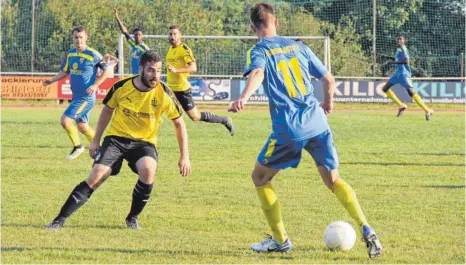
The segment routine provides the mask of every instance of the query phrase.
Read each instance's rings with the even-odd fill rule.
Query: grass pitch
[[[426,122],[421,112],[409,111],[400,118],[395,118],[396,110],[392,106],[381,109],[363,109],[337,110],[329,117],[340,159],[342,177],[353,186],[370,223],[377,231],[384,248],[383,256],[374,261],[369,260],[364,244],[358,241],[352,251],[334,252],[327,250],[323,241],[324,228],[332,221],[345,220],[354,223],[330,191],[325,188],[309,155],[305,153],[298,169],[282,171],[274,181],[280,199],[285,225],[295,247],[289,254],[257,254],[249,250],[250,244],[262,240],[261,234],[269,230],[260,208],[249,176],[256,157],[271,131],[268,110],[249,110],[236,116],[217,109],[216,114],[232,115],[236,126],[236,135],[231,137],[222,126],[192,122],[184,117],[188,128],[193,175],[188,178],[181,177],[177,171],[178,151],[174,130],[169,121],[164,122],[159,135],[159,169],[152,197],[140,218],[141,231],[131,231],[125,228],[124,219],[130,208],[132,190],[138,177],[125,165],[118,177],[112,177],[94,193],[89,202],[69,219],[65,228],[58,232],[45,231],[44,226],[52,220],[75,185],[86,178],[93,162],[85,153],[72,162],[64,159],[71,150],[69,139],[59,124],[59,117],[65,108],[26,108],[2,107],[2,177],[1,186],[2,212],[1,237],[2,263],[129,263],[133,264],[164,263],[369,263],[465,263],[465,117],[462,111],[436,112],[431,122]],[[91,124],[94,128],[101,108],[92,110]]]

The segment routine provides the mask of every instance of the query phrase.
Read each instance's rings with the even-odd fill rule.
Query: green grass
[[[364,244],[358,241],[355,247],[347,252],[333,252],[326,250],[323,240],[324,229],[331,221],[344,220],[354,223],[330,191],[325,188],[309,155],[305,154],[298,169],[291,169],[281,172],[274,181],[281,202],[285,225],[294,245],[293,251],[286,255],[253,253],[249,249],[250,244],[262,239],[261,232],[268,232],[268,227],[258,204],[255,191],[249,176],[257,155],[270,133],[270,123],[267,111],[246,111],[238,115],[228,114],[219,110],[214,112],[234,116],[237,133],[231,138],[222,126],[186,121],[189,135],[193,174],[188,179],[178,175],[177,164],[178,155],[176,139],[170,122],[165,121],[159,135],[159,168],[152,198],[139,219],[143,231],[130,231],[125,228],[124,219],[130,207],[132,191],[137,178],[125,165],[120,175],[111,178],[94,193],[89,202],[68,220],[65,228],[57,232],[45,231],[44,226],[52,220],[75,185],[86,178],[92,165],[91,159],[84,154],[75,161],[63,160],[71,149],[69,140],[59,124],[62,108],[2,108],[2,214],[1,237],[2,263],[112,263],[116,264],[179,263],[344,263],[465,263],[465,158],[465,118],[463,112],[437,112],[431,122],[426,122],[421,112],[408,112],[401,118],[394,118],[396,111],[392,106],[386,106],[390,111],[355,109],[348,111],[338,111],[338,103],[337,110],[329,117],[340,158],[342,177],[353,186],[369,221],[377,231],[384,248],[384,254],[374,262],[368,259]],[[95,126],[100,108],[92,111],[92,125]]]

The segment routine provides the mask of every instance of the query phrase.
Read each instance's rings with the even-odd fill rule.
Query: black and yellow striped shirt
[[[196,60],[190,48],[185,44],[183,43],[175,47],[170,46],[167,55],[166,59],[167,73],[167,85],[174,91],[184,91],[190,88],[191,86],[188,80],[189,73],[175,73],[168,71],[168,66],[170,65],[176,68],[183,68],[188,66],[190,62],[195,62]]]
[[[137,89],[134,85],[134,80],[137,75],[120,80],[113,85],[104,99],[103,103],[110,108],[114,109],[114,114],[107,135],[119,136],[131,139],[149,142],[155,145],[157,141],[157,135],[158,129],[161,123],[162,115],[164,112],[170,120],[177,119],[183,114],[180,106],[173,93],[164,83],[160,82],[154,89],[145,92]]]

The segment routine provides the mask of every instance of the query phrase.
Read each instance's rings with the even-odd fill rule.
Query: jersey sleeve
[[[117,107],[118,107],[118,95],[117,90],[119,87],[121,81],[118,81],[108,90],[107,94],[104,99],[103,102],[107,107],[114,109]]]
[[[136,44],[134,40],[129,34],[130,33],[124,32],[126,33],[122,33],[124,34],[126,39],[127,39],[129,45],[132,47],[136,46]]]
[[[186,64],[188,64],[192,62],[195,62],[196,60],[192,52],[192,51],[187,45],[183,44],[184,52],[183,60],[184,60]]]
[[[307,50],[308,57],[309,63],[309,71],[312,76],[317,78],[321,78],[325,76],[328,72],[328,71],[319,58],[314,54],[310,48],[306,46]]]
[[[170,89],[166,89],[164,95],[164,111],[169,119],[173,120],[178,118],[181,117],[183,112],[179,103],[174,94]]]
[[[243,77],[245,77],[253,70],[258,68],[265,69],[266,61],[266,56],[264,51],[255,45],[253,48],[249,49],[247,53],[246,54],[246,62]]]
[[[93,53],[93,64],[99,68],[103,70],[105,70],[107,68],[107,64],[103,62],[103,57],[99,52],[95,51]]]
[[[62,61],[60,66],[59,71],[61,71],[65,72],[69,74],[69,57],[67,52],[65,59]]]
[[[401,60],[409,59],[409,53],[407,48],[406,47],[402,47],[401,49],[402,51],[402,56],[405,57]]]
[[[143,43],[141,43],[142,48],[143,46],[144,51],[151,51],[151,48],[145,44]]]

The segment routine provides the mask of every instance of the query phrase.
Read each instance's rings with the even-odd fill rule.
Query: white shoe
[[[408,107],[404,104],[399,108],[398,112],[397,117],[401,116],[407,108]]]
[[[292,248],[292,243],[290,239],[289,238],[283,243],[281,243],[273,238],[272,236],[268,235],[268,239],[258,243],[254,243],[251,247],[251,249],[257,252],[289,252]]]
[[[432,109],[429,109],[427,113],[426,114],[426,121],[429,121],[431,119],[434,112]]]
[[[80,146],[75,146],[71,152],[66,158],[68,160],[72,160],[76,158],[82,153],[86,150],[85,149],[83,145],[78,145]]]

